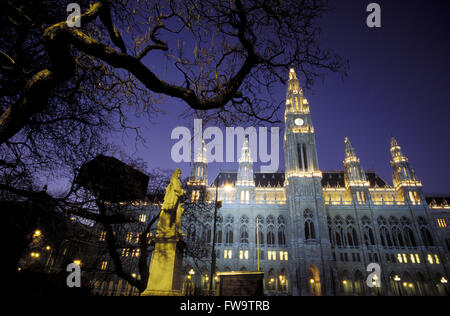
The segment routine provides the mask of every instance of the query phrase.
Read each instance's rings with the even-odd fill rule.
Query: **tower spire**
[[[286,112],[303,113],[309,113],[309,108],[308,103],[306,99],[303,95],[303,91],[300,85],[299,80],[295,71],[292,67],[289,72],[289,78],[286,97]]]
[[[248,136],[246,136],[241,150],[241,155],[239,161],[240,163],[243,162],[253,163],[251,156],[249,145],[249,141]]]
[[[236,184],[236,197],[238,200],[240,196],[240,202],[248,204],[254,197],[254,188],[255,186],[253,168],[253,161],[251,155],[248,136],[246,136],[244,140],[243,145],[241,151],[241,156],[239,160],[239,165]]]
[[[356,158],[355,150],[354,149],[348,137],[345,137],[345,158]]]
[[[349,186],[359,186],[364,187],[369,186],[365,173],[362,169],[360,163],[360,159],[356,155],[355,150],[352,145],[348,137],[345,137],[345,156],[344,165],[346,169],[346,178]]]
[[[395,188],[403,191],[405,199],[410,201],[412,205],[420,204],[422,194],[420,189],[422,186],[421,182],[418,180],[413,169],[412,169],[406,156],[403,155],[401,148],[397,140],[392,136],[390,142],[391,147],[390,149],[392,158],[391,163],[394,172],[393,175],[393,183]]]
[[[359,158],[356,155],[355,150],[352,145],[348,137],[345,137],[345,156],[344,165],[346,170],[345,177],[346,186],[352,191],[353,200],[358,202],[358,204],[365,204],[372,199],[371,198],[368,188],[370,187],[370,184],[366,177],[366,175],[364,171],[361,167]]]
[[[201,185],[207,185],[208,181],[207,169],[208,163],[206,155],[206,145],[204,140],[202,138],[201,147],[196,152],[196,157],[194,157],[193,167],[191,171],[190,180],[191,183],[195,183]]]
[[[201,144],[201,148],[198,152],[197,155],[194,160],[194,162],[199,162],[208,163],[206,156],[206,145],[204,140],[203,138]]]

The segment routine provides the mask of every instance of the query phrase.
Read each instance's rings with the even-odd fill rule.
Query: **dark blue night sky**
[[[382,7],[382,27],[378,29],[367,28],[365,20],[368,14],[366,10],[369,0],[340,0],[335,3],[335,9],[324,17],[322,40],[324,48],[328,48],[349,60],[350,66],[348,76],[342,79],[341,75],[331,74],[316,82],[312,89],[304,92],[310,103],[312,117],[315,127],[320,170],[332,170],[343,169],[344,149],[344,137],[349,137],[361,161],[362,167],[367,170],[375,170],[387,183],[392,183],[391,174],[389,144],[391,134],[396,137],[419,178],[423,183],[425,193],[450,193],[450,167],[448,162],[450,155],[450,129],[448,121],[450,117],[450,15],[450,2],[446,0],[416,1],[397,0],[377,1]],[[158,167],[168,169],[181,168],[184,176],[188,175],[191,167],[188,163],[176,164],[172,162],[170,154],[171,147],[177,141],[169,139],[172,129],[179,125],[188,126],[193,124],[192,120],[180,120],[177,115],[185,106],[177,100],[167,99],[168,114],[162,114],[152,123],[143,120],[135,121],[146,126],[143,131],[147,144],[135,143],[134,135],[124,136],[116,142],[129,153],[146,161],[150,169]],[[237,164],[211,163],[208,170],[210,183],[220,169],[236,169]],[[280,84],[277,95],[281,101],[285,95],[285,87]],[[282,151],[282,130],[280,136],[280,151]],[[285,168],[282,162],[279,169]]]

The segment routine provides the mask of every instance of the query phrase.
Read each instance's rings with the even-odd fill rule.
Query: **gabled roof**
[[[428,195],[425,198],[428,205],[429,203],[429,205],[433,203],[434,205],[434,202],[436,206],[449,205],[450,205],[450,195]]]
[[[256,187],[283,187],[284,185],[285,176],[284,172],[280,172],[276,173],[254,173],[253,179]],[[234,186],[237,180],[237,172],[220,172],[218,176],[210,185],[214,187],[216,182],[218,179],[219,187],[226,184],[230,184]]]
[[[327,186],[332,187],[345,187],[345,171],[341,170],[337,171],[327,171],[323,172],[322,182],[322,186],[327,187]],[[376,187],[376,186],[381,188],[386,187],[387,183],[382,179],[373,171],[365,171],[366,177],[370,184],[370,187]]]
[[[285,179],[285,172],[269,173],[259,173],[255,172],[254,177],[255,187],[283,187]],[[345,171],[324,171],[322,179],[322,185],[325,187],[345,187]],[[225,172],[220,172],[216,178],[211,184],[211,186],[215,186],[216,181],[218,181],[219,187],[229,183],[234,186],[237,180],[237,172],[231,172],[227,171]],[[369,171],[365,173],[371,188],[376,186],[382,188],[387,186],[387,183],[382,179],[373,171]]]

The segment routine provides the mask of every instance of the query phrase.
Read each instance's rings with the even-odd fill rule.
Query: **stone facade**
[[[217,271],[257,271],[258,265],[265,274],[265,293],[271,295],[448,295],[450,233],[447,227],[450,222],[450,209],[445,198],[425,197],[421,185],[396,139],[391,139],[393,186],[388,184],[374,173],[364,171],[349,140],[345,138],[345,151],[344,170],[327,172],[319,169],[314,130],[308,101],[304,96],[295,72],[290,70],[286,101],[284,145],[285,171],[281,173],[260,173],[254,172],[247,138],[243,144],[238,171],[220,173],[208,187],[207,162],[203,155],[196,156],[189,183],[189,193],[192,201],[205,200],[213,204],[216,198],[224,203],[217,215],[216,243]],[[185,271],[196,271],[196,287],[208,288],[210,262],[206,261],[202,267],[194,266],[189,259],[185,261]],[[371,263],[377,263],[381,269],[380,280],[370,278],[366,267]],[[212,224],[207,223],[196,230],[198,236],[206,236],[211,241]],[[367,286],[380,282],[381,287]]]
[[[448,295],[450,251],[450,214],[449,197],[425,196],[420,183],[397,141],[392,137],[390,146],[393,181],[391,186],[372,171],[364,171],[349,138],[344,141],[344,169],[339,171],[320,171],[309,104],[304,96],[295,72],[290,70],[286,101],[284,147],[285,171],[274,173],[254,173],[248,138],[244,141],[237,170],[219,173],[210,184],[208,178],[205,145],[195,158],[187,189],[190,202],[210,206],[205,218],[189,223],[190,217],[184,216],[183,223],[187,243],[197,247],[203,246],[207,251],[211,250],[213,237],[213,222],[211,214],[217,198],[222,204],[218,211],[216,226],[216,272],[241,271],[264,271],[264,293],[268,295]],[[210,282],[211,252],[195,257],[185,256],[182,269],[183,295],[208,294]],[[103,264],[107,263],[107,270],[100,266],[94,284],[95,292],[102,295],[136,295],[137,291],[109,271],[112,265],[105,256]],[[121,254],[129,265],[129,270],[137,272],[138,257],[125,249]],[[144,225],[158,210],[145,204],[134,211],[142,214]],[[381,273],[378,279],[370,278],[367,268],[372,262],[379,265]],[[132,225],[123,232],[125,240],[135,238],[138,228]],[[211,281],[217,294],[216,277]],[[379,282],[381,287],[368,287]]]

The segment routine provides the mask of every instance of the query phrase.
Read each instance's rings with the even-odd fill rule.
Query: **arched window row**
[[[380,242],[383,247],[394,248],[402,248],[407,247],[412,248],[417,247],[416,238],[412,228],[410,219],[404,216],[399,219],[392,216],[387,219],[383,216],[379,216],[376,221],[378,225]],[[346,216],[345,220],[339,215],[332,218],[329,215],[327,219],[329,236],[332,247],[359,247],[359,241],[354,219],[350,216]],[[361,243],[366,246],[375,246],[377,242],[375,235],[375,230],[371,224],[371,220],[366,216],[361,218]],[[429,231],[425,226],[421,232],[425,245],[434,245],[433,240]]]
[[[285,220],[283,216],[278,216],[277,221],[278,225],[275,225],[275,219],[271,214],[266,221],[260,216],[258,216],[258,225],[255,225],[255,238],[254,242],[259,242],[260,245],[266,245],[270,247],[281,246],[287,245]],[[224,243],[227,244],[231,244],[236,241],[240,242],[242,244],[247,244],[250,242],[249,237],[249,220],[247,216],[241,216],[239,226],[234,225],[234,218],[230,215],[226,217],[225,224],[217,222],[216,231],[216,242],[220,244]],[[235,233],[238,237],[237,241],[234,237]],[[209,241],[213,238],[204,237]],[[209,231],[208,235],[212,235],[212,231]],[[271,224],[264,225],[265,222]],[[258,231],[259,236],[256,235]]]

